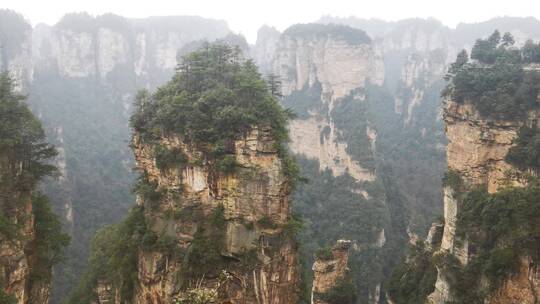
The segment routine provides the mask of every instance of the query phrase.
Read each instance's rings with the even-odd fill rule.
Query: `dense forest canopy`
[[[451,66],[446,77],[451,82],[442,95],[450,97],[455,101],[461,103],[467,101],[472,103],[482,116],[497,119],[507,119],[524,118],[529,110],[537,105],[540,91],[540,70],[524,68],[524,64],[540,63],[540,44],[529,41],[521,48],[514,47],[514,39],[511,34],[506,33],[501,37],[500,32],[496,31],[486,39],[478,39],[472,49],[470,59],[475,60],[470,63],[468,55],[465,50],[459,53],[456,60]]]

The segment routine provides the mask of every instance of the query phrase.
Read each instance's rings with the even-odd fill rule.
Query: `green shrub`
[[[449,187],[453,189],[454,191],[459,192],[463,185],[463,180],[459,172],[451,170],[449,170],[444,174],[443,181],[443,186]]]
[[[287,222],[283,227],[283,230],[286,236],[292,238],[296,236],[303,228],[303,221],[300,217],[293,215]]]
[[[177,148],[170,149],[163,145],[156,145],[154,148],[154,155],[156,162],[156,166],[161,170],[170,168],[176,166],[182,166],[186,164],[188,160],[186,155],[181,149]]]
[[[362,167],[375,171],[376,164],[375,162],[374,151],[371,150],[372,146],[370,138],[367,134],[368,122],[368,103],[364,100],[359,100],[355,98],[357,92],[353,92],[342,99],[333,109],[330,114],[335,125],[340,131],[337,138],[347,143],[347,151],[352,158],[358,161]]]
[[[157,182],[153,182],[149,181],[147,175],[141,174],[138,178],[133,190],[136,194],[140,195],[145,201],[152,202],[154,203],[159,201],[163,196],[163,194],[158,188]]]
[[[53,213],[48,200],[43,194],[38,193],[32,196],[32,210],[34,217],[35,239],[33,246],[36,254],[35,257],[37,261],[32,269],[31,275],[33,279],[42,279],[49,280],[52,266],[64,260],[64,250],[69,244],[71,239],[69,235],[63,232],[63,226],[57,215]]]
[[[225,244],[224,243],[226,227],[226,221],[224,215],[224,206],[218,206],[213,212],[210,217],[208,223],[201,222],[196,232],[189,248],[186,268],[189,276],[197,278],[207,275],[215,275],[225,266],[225,261],[221,254]]]
[[[332,248],[331,246],[326,246],[324,247],[318,248],[316,252],[315,253],[316,258],[324,261],[328,260],[332,260],[334,258]]]
[[[15,239],[17,235],[17,225],[10,220],[9,218],[5,216],[3,212],[0,209],[0,233],[6,240],[11,241]]]
[[[410,248],[406,261],[402,262],[393,272],[389,280],[388,287],[388,292],[393,301],[397,303],[410,304],[421,304],[425,303],[427,296],[434,291],[437,272],[434,262],[432,260],[432,252],[426,250],[423,242],[420,241]]]
[[[540,129],[536,128],[522,127],[519,131],[517,137],[514,142],[515,145],[510,148],[505,158],[507,162],[523,170],[526,169],[532,169],[536,171],[540,170]]]
[[[277,228],[277,224],[269,217],[267,216],[265,216],[263,217],[257,221],[258,225],[260,225],[262,228],[275,229]]]
[[[356,303],[356,285],[351,279],[345,278],[337,282],[335,286],[328,291],[324,293],[320,293],[315,295],[317,297],[326,302],[330,304],[352,304]]]
[[[0,288],[0,304],[17,304],[17,302],[16,298],[12,295],[7,294],[3,289],[4,288]]]
[[[238,166],[238,162],[236,161],[236,157],[233,155],[226,155],[222,158],[217,160],[216,163],[216,167],[219,172],[226,174],[231,174],[235,172]]]
[[[0,156],[11,165],[0,172],[0,186],[6,190],[13,191],[17,190],[24,191],[31,191],[42,178],[52,175],[56,172],[56,168],[47,161],[51,160],[57,153],[56,149],[51,145],[45,142],[45,134],[40,122],[32,113],[25,102],[25,97],[14,92],[14,83],[7,72],[1,72],[0,77],[0,120]],[[18,173],[19,168],[22,170]]]
[[[534,259],[539,259],[540,237],[540,232],[537,228],[537,224],[540,220],[540,182],[535,179],[531,179],[526,187],[511,187],[503,189],[496,193],[490,194],[483,188],[474,189],[464,194],[462,200],[458,202],[458,212],[456,236],[469,241],[469,247],[476,252],[464,268],[457,262],[449,264],[453,279],[451,282],[457,298],[467,303],[481,302],[486,295],[497,288],[510,276],[518,270],[520,256],[530,256]],[[487,289],[480,286],[481,277],[487,279]]]
[[[134,288],[138,279],[138,269],[137,265],[139,250],[144,246],[148,249],[152,249],[152,243],[156,239],[148,240],[148,230],[142,207],[135,207],[121,223],[104,227],[97,232],[92,242],[92,246],[87,270],[82,280],[79,285],[70,296],[68,303],[77,304],[87,304],[91,303],[96,299],[93,290],[97,283],[98,279],[104,279],[112,284],[114,289],[119,291],[120,298],[124,301],[132,298]]]

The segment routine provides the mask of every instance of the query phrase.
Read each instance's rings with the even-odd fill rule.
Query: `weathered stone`
[[[225,221],[224,242],[222,257],[231,260],[226,269],[222,269],[219,276],[190,277],[184,271],[185,265],[181,260],[173,258],[169,253],[156,250],[147,250],[139,253],[138,266],[138,283],[133,299],[133,303],[172,303],[173,299],[185,298],[192,294],[217,292],[217,303],[245,303],[278,304],[295,303],[298,297],[299,272],[295,242],[287,236],[283,228],[291,216],[288,196],[290,191],[288,181],[282,170],[283,164],[275,148],[271,129],[267,127],[256,128],[234,143],[233,153],[238,165],[233,173],[225,174],[217,171],[207,164],[186,166],[180,169],[158,169],[155,162],[152,145],[144,143],[136,135],[134,139],[134,151],[138,166],[162,191],[172,191],[177,193],[177,197],[166,195],[158,202],[153,202],[151,207],[141,200],[142,207],[146,207],[145,216],[153,231],[159,233],[164,231],[174,242],[175,252],[186,252],[190,247],[198,227],[206,225],[209,217],[221,205]],[[199,148],[185,144],[179,137],[161,138],[161,144],[169,148],[181,149],[187,156],[190,164],[201,155]],[[167,219],[164,215],[172,210],[175,215],[184,212],[192,212],[191,216],[180,219]],[[272,224],[263,224],[263,220]]]
[[[312,291],[312,297],[311,304],[326,304],[327,302],[321,299],[318,295],[329,291],[345,278],[349,270],[347,264],[348,264],[349,250],[351,246],[351,242],[347,240],[338,240],[336,245],[332,249],[332,257],[329,259],[317,257],[313,265],[314,277]]]

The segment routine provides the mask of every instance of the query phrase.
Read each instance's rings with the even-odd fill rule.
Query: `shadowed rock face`
[[[296,244],[284,229],[291,215],[289,200],[289,182],[282,172],[283,164],[275,148],[270,128],[255,128],[230,146],[230,151],[239,165],[233,173],[225,174],[207,165],[188,165],[180,169],[158,170],[153,154],[154,146],[143,142],[135,135],[134,150],[138,167],[161,192],[166,193],[158,202],[138,201],[144,209],[145,219],[150,229],[157,234],[164,234],[172,241],[173,251],[147,250],[139,252],[138,271],[138,282],[133,299],[133,303],[170,303],[175,299],[185,298],[194,293],[203,293],[216,303],[296,303],[298,296],[299,275]],[[211,218],[219,209],[225,225],[217,232],[223,234],[219,255],[219,262],[210,273],[198,274],[186,272],[189,266],[180,258],[173,258],[172,253],[187,253],[199,237],[198,233],[203,227],[207,231],[214,229]],[[179,138],[160,138],[160,144],[172,149],[179,149],[187,155],[189,164],[195,163],[201,152],[198,148],[185,143]],[[97,289],[101,297],[106,298],[109,289],[105,286],[111,282],[102,282]],[[173,214],[180,216],[167,216]]]

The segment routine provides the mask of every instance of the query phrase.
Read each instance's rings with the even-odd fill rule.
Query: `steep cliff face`
[[[351,246],[351,242],[346,240],[338,240],[337,244],[329,250],[329,252],[319,254],[316,259],[313,265],[314,278],[312,290],[312,295],[311,304],[325,304],[329,303],[324,294],[330,293],[346,280],[349,273],[348,263],[349,255],[349,250]],[[332,301],[333,304],[336,301]]]
[[[487,39],[477,41],[472,51],[472,63],[465,51],[461,52],[449,70],[450,83],[444,92],[444,118],[448,140],[447,150],[448,172],[445,178],[444,197],[444,228],[440,248],[434,257],[438,272],[434,292],[428,297],[429,303],[444,303],[454,301],[493,303],[535,303],[538,298],[538,283],[537,270],[538,246],[533,227],[527,223],[538,221],[538,214],[533,210],[539,199],[533,194],[537,192],[538,159],[535,155],[533,144],[538,132],[540,86],[536,59],[528,57],[525,48],[508,48],[515,42],[503,43],[497,30]],[[514,61],[502,59],[513,51],[517,55]],[[484,86],[470,85],[478,81],[484,81]],[[468,284],[476,284],[474,288],[464,286]],[[489,38],[492,43],[482,46]],[[492,60],[487,56],[492,56],[499,61]],[[506,41],[511,34],[505,33]],[[526,89],[528,94],[521,94]]]
[[[282,82],[283,95],[289,95],[294,91],[301,90],[305,87],[311,87],[318,81],[321,85],[323,94],[329,101],[338,99],[347,95],[354,89],[365,86],[366,80],[379,85],[384,79],[384,71],[381,65],[381,57],[374,50],[369,37],[361,32],[355,34],[359,41],[349,41],[346,37],[340,36],[343,29],[336,29],[334,33],[318,33],[321,29],[310,27],[319,27],[315,24],[308,25],[297,25],[290,28],[282,35],[278,44],[274,62],[274,69],[278,74]]]
[[[221,259],[227,259],[225,268],[215,264],[216,269],[209,273],[182,275],[189,266],[180,259],[174,260],[171,256],[158,251],[140,252],[139,257],[139,284],[136,289],[135,303],[151,303],[170,302],[174,298],[187,298],[189,293],[204,290],[215,293],[215,301],[235,303],[294,303],[297,298],[298,273],[295,243],[287,236],[284,228],[291,216],[288,195],[288,181],[283,175],[282,161],[277,154],[270,130],[255,128],[241,140],[236,140],[232,146],[239,169],[233,174],[224,175],[207,166],[188,166],[180,170],[161,171],[156,167],[152,146],[144,145],[135,138],[135,154],[138,165],[152,183],[156,183],[158,189],[167,189],[171,192],[179,187],[184,189],[177,198],[165,197],[154,208],[144,203],[146,219],[152,231],[158,234],[163,233],[174,240],[175,251],[186,252],[195,245],[201,229],[222,229],[224,242],[219,254]],[[186,152],[188,162],[194,161],[201,152],[177,138],[165,138],[160,143],[170,149],[178,149]],[[224,222],[222,227],[210,227],[212,214],[222,212]],[[166,217],[170,213],[191,215],[181,221]]]
[[[192,41],[203,39],[213,40],[223,37],[229,33],[226,23],[222,21],[215,21],[197,17],[172,17],[137,19],[129,19],[114,15],[105,15],[94,18],[85,14],[73,14],[65,16],[59,23],[51,27],[42,24],[37,27],[33,36],[33,57],[36,65],[40,67],[55,68],[62,77],[76,78],[95,77],[104,81],[113,77],[112,73],[128,73],[135,77],[137,81],[146,86],[155,86],[162,83],[171,76],[177,63],[177,53],[183,46]],[[197,28],[196,32],[188,28]]]
[[[61,223],[51,211],[47,199],[37,191],[37,185],[42,178],[54,172],[54,167],[46,163],[56,154],[55,149],[44,141],[45,136],[40,124],[23,102],[24,97],[16,93],[14,82],[7,73],[0,73],[0,115],[3,119],[0,123],[0,194],[0,254],[0,300],[5,303],[29,304],[31,303],[46,304],[49,300],[52,267],[61,256],[61,249],[68,244],[69,238],[61,232]]]
[[[2,9],[0,13],[0,71],[9,71],[11,76],[15,81],[15,88],[19,91],[26,89],[32,80],[33,72],[31,52],[32,42],[31,44],[32,29],[29,23],[20,15],[13,11]]]
[[[95,17],[84,14],[68,14],[53,26],[39,24],[33,29],[31,43],[32,51],[28,58],[35,72],[31,85],[29,102],[35,112],[42,117],[50,138],[59,148],[58,166],[62,172],[62,177],[57,181],[49,181],[44,188],[55,203],[55,210],[64,217],[77,245],[69,253],[71,259],[56,269],[53,300],[59,302],[61,297],[66,297],[79,279],[87,259],[92,236],[99,227],[118,221],[124,216],[134,200],[131,193],[133,158],[128,145],[130,135],[128,125],[133,97],[140,88],[153,88],[164,83],[173,75],[180,50],[192,41],[204,39],[213,40],[223,37],[230,32],[225,21],[186,16],[136,19],[131,19],[109,14]]]
[[[374,47],[374,43],[363,31],[344,26],[312,24],[294,25],[281,34],[274,56],[274,74],[279,76],[284,97],[281,104],[292,109],[298,116],[289,123],[290,139],[289,148],[300,159],[301,169],[310,181],[309,185],[301,185],[295,194],[296,212],[312,223],[302,237],[305,244],[304,254],[310,258],[316,250],[340,239],[349,239],[357,245],[351,251],[354,271],[351,275],[350,286],[359,291],[359,302],[376,303],[381,297],[380,286],[382,280],[381,261],[376,259],[385,249],[388,231],[393,231],[388,225],[389,209],[385,204],[392,199],[386,197],[385,186],[377,167],[378,131],[370,114],[373,105],[379,102],[376,97],[384,80],[384,64],[379,50]],[[308,258],[304,266],[306,273],[311,273],[312,259]]]
[[[18,202],[17,207],[11,209],[8,215],[3,211],[3,216],[11,218],[15,224],[20,224],[20,228],[17,229],[18,238],[10,241],[3,233],[0,237],[0,267],[2,270],[2,288],[8,295],[13,295],[18,303],[28,303],[31,292],[27,287],[30,279],[30,258],[26,252],[35,236],[34,232],[31,200],[28,193],[24,193],[11,197],[1,198],[0,203],[1,207],[12,205],[14,201]],[[47,303],[48,297],[48,292],[44,298],[38,298],[36,303]],[[8,166],[1,166],[0,169],[3,173]]]
[[[338,29],[332,34],[324,33],[324,25],[321,35],[317,25],[298,25],[289,29],[282,35],[276,48],[274,63],[274,70],[281,82],[283,96],[289,97],[292,108],[299,108],[300,99],[292,93],[313,91],[311,105],[308,100],[307,111],[300,113],[300,117],[289,125],[292,141],[290,146],[293,152],[319,161],[321,170],[329,169],[337,176],[342,175],[347,171],[355,178],[360,181],[370,181],[374,179],[373,172],[365,168],[347,152],[347,143],[340,139],[340,131],[336,126],[330,115],[338,100],[348,96],[354,96],[355,102],[362,103],[365,96],[357,89],[363,89],[368,82],[380,85],[384,78],[384,70],[382,66],[382,60],[373,47],[369,38],[362,32],[357,33],[359,41],[348,41],[346,37],[340,36],[345,29]],[[374,144],[376,134],[365,129],[366,134]],[[286,99],[285,104],[289,105]]]
[[[99,232],[94,241],[90,262],[91,266],[79,291],[71,298],[71,303],[85,303],[113,297],[129,303],[292,303],[298,302],[300,273],[298,266],[295,232],[300,224],[292,215],[289,195],[298,170],[282,144],[287,138],[286,122],[289,116],[268,89],[253,63],[245,60],[239,50],[226,44],[206,45],[184,57],[181,67],[171,81],[153,94],[143,93],[138,95],[131,122],[134,132],[132,145],[140,176],[135,188],[138,203],[122,223]],[[179,101],[178,107],[170,108],[170,98]],[[119,242],[118,246],[107,248],[110,242]],[[161,116],[162,111],[168,111],[166,117]]]
[[[487,193],[497,193],[499,189],[510,186],[517,187],[522,187],[526,185],[526,180],[512,173],[520,170],[506,161],[506,157],[511,147],[515,146],[515,141],[521,127],[529,125],[535,125],[538,118],[537,110],[531,111],[526,120],[495,120],[482,117],[471,103],[460,103],[447,99],[444,110],[444,118],[448,138],[447,155],[449,170],[461,176],[465,189],[470,190],[480,186],[486,187]],[[487,299],[485,303],[535,303],[539,293],[538,268],[529,256],[520,258],[518,271],[504,282],[500,288],[491,297]],[[450,186],[445,186],[444,191],[444,217],[445,223],[440,248],[441,252],[446,252],[456,257],[462,265],[466,265],[475,255],[477,245],[460,236],[456,235],[456,230],[460,228],[458,223],[460,200],[459,194]],[[429,297],[429,303],[445,303],[454,299],[451,285],[448,281],[449,276],[444,270],[439,269],[435,290]]]
[[[274,28],[265,25],[258,30],[257,35],[257,40],[251,51],[251,56],[255,61],[259,67],[261,73],[266,74],[273,72],[273,62],[276,50],[277,45],[279,41],[281,33]]]

